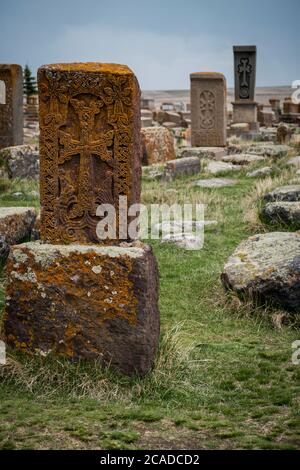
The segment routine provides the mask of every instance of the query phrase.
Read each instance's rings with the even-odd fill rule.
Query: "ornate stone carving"
[[[0,148],[4,148],[9,146],[20,145],[23,143],[23,98],[22,75],[22,67],[14,64],[0,64],[0,79],[4,84],[3,88],[5,92],[4,102],[0,102]]]
[[[96,215],[96,208],[103,203],[111,203],[118,211],[119,195],[127,196],[128,204],[139,202],[140,188],[139,113],[139,87],[134,75],[127,66],[87,63],[89,64],[63,64],[41,67],[38,73],[38,78],[40,97],[40,148],[41,170],[41,239],[54,243],[71,242],[95,243],[99,241],[96,235],[96,225],[100,219]]]
[[[225,77],[219,73],[207,73],[194,73],[190,75],[191,81],[191,140],[192,146],[226,146],[226,84]]]
[[[215,100],[215,96],[213,92],[209,90],[205,90],[200,93],[200,126],[204,129],[211,129],[215,127],[215,111],[216,113],[215,104],[216,104]]]

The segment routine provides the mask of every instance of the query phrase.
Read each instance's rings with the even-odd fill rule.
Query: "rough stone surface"
[[[39,179],[39,149],[37,145],[21,145],[19,146],[8,147],[0,150],[0,162],[5,168],[7,172],[9,178],[20,178]]]
[[[216,160],[221,160],[226,154],[226,150],[222,147],[183,147],[177,150],[177,157],[180,158],[192,157],[205,158],[209,159],[210,158]]]
[[[262,177],[270,175],[272,172],[273,171],[271,167],[267,166],[265,167],[259,168],[250,172],[249,172],[245,175],[248,177]]]
[[[299,310],[300,306],[300,237],[299,233],[277,232],[254,235],[241,243],[229,259],[224,268],[221,278],[226,289],[232,289],[242,298],[246,297],[264,303],[266,302],[278,305],[283,308]]]
[[[179,176],[196,174],[200,172],[200,161],[198,157],[187,157],[179,159],[172,160],[167,162],[165,168],[165,176],[167,180],[171,180]]]
[[[264,160],[264,157],[252,154],[245,154],[241,153],[243,154],[236,154],[228,155],[222,158],[222,161],[232,163],[232,164],[247,165],[259,162]]]
[[[0,103],[0,149],[3,148],[15,145],[23,145],[23,79],[22,66],[15,64],[0,64],[0,81],[5,83],[5,103]]]
[[[300,229],[300,201],[288,202],[282,201],[274,202],[268,203],[262,208],[261,213],[261,217],[264,222],[269,223],[275,223],[284,224],[298,230]]]
[[[140,90],[135,75],[126,65],[91,63],[74,64],[56,64],[43,66],[38,70],[40,129],[40,175],[41,197],[41,239],[53,243],[77,242],[88,243],[100,243],[95,230],[101,217],[96,215],[97,207],[101,204],[110,204],[118,208],[120,194],[127,197],[128,207],[132,204],[140,201],[141,164],[140,135]],[[117,231],[119,226],[119,211],[117,211]]]
[[[300,156],[296,156],[291,158],[287,161],[287,164],[290,166],[300,167]]]
[[[150,165],[154,164],[163,163],[176,158],[174,143],[174,138],[171,132],[167,129],[163,127],[148,127],[141,129],[142,143],[142,161],[143,165]]]
[[[205,167],[205,173],[216,174],[233,170],[238,170],[242,168],[242,166],[238,165],[234,165],[231,163],[224,162],[220,161],[209,161]]]
[[[247,153],[259,155],[269,157],[278,157],[285,156],[287,152],[291,150],[290,146],[284,145],[275,145],[270,144],[268,145],[252,145],[247,149]]]
[[[226,146],[226,81],[224,75],[220,73],[193,73],[190,75],[191,85],[191,142],[192,146],[209,146],[213,147],[222,146]]]
[[[276,189],[270,192],[265,194],[263,198],[266,202],[287,201],[298,201],[300,198],[300,184],[296,185],[288,185],[276,188]]]
[[[201,179],[195,182],[195,186],[197,186],[207,188],[216,188],[228,186],[232,186],[232,185],[236,184],[237,180],[230,178],[211,178],[209,179]]]
[[[31,207],[0,207],[0,235],[5,237],[6,244],[13,245],[22,242],[25,238],[30,237],[31,233],[36,217],[36,210]]]
[[[96,245],[54,245],[31,242],[12,247],[7,266],[8,277],[7,294],[3,325],[5,340],[8,344],[28,353],[47,355],[51,353],[73,359],[78,357],[99,360],[116,368],[126,375],[145,375],[153,365],[159,338],[158,287],[158,273],[155,259],[149,246],[138,243],[138,246],[107,247]]]

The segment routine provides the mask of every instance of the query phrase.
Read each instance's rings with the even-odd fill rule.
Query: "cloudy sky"
[[[300,79],[300,37],[299,32],[300,0],[20,0],[0,0],[0,63],[11,63],[28,64],[35,71],[42,64],[59,62],[90,61],[123,63],[129,65],[135,72],[143,89],[185,89],[189,87],[189,73],[197,71],[216,71],[225,73],[229,86],[233,84],[233,63],[232,44],[256,44],[258,49],[257,85],[290,85],[292,81]]]

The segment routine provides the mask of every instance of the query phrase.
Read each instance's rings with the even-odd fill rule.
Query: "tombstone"
[[[255,100],[256,62],[256,46],[233,46],[234,56],[234,66],[235,88],[235,100],[233,103],[233,123],[249,123],[250,127],[250,130],[258,130],[257,113],[257,104]]]
[[[127,66],[113,64],[81,63],[42,66],[38,72],[39,100],[40,104],[41,216],[40,226],[41,240],[12,247],[7,266],[7,298],[3,323],[4,335],[8,344],[25,352],[46,355],[50,353],[74,359],[79,358],[97,360],[110,365],[127,375],[145,375],[153,365],[159,341],[158,274],[156,261],[151,248],[139,241],[130,241],[132,237],[116,230],[116,240],[109,230],[108,240],[97,239],[96,226],[101,219],[96,208],[103,204],[110,204],[117,212],[117,223],[127,220],[127,215],[118,216],[119,196],[128,200],[128,206],[139,201],[141,172],[140,151],[140,92],[138,83],[133,73]],[[111,230],[115,224],[110,218],[105,225]]]
[[[23,87],[22,68],[20,65],[12,64],[0,64],[0,148],[23,144]]]
[[[61,66],[49,66],[41,67],[38,72],[38,81],[40,96],[40,175],[41,197],[41,236],[44,241],[59,243],[72,242],[99,242],[95,229],[99,219],[96,215],[96,207],[103,203],[111,204],[118,209],[119,196],[127,196],[128,206],[140,201],[141,173],[141,166],[139,149],[140,141],[140,117],[139,86],[134,76],[128,67],[113,65],[106,71],[105,65],[86,65],[86,71],[83,66],[62,64]]]
[[[193,73],[190,75],[191,85],[191,143],[192,147],[209,146],[213,147],[226,146],[226,81],[224,75],[220,73],[205,73]]]

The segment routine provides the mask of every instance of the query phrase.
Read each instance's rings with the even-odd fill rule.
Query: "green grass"
[[[29,358],[9,350],[9,365],[0,368],[0,449],[59,449],[63,448],[82,449],[176,449],[217,449],[229,448],[294,449],[300,447],[299,397],[300,393],[300,367],[291,364],[292,342],[300,338],[299,330],[284,322],[278,330],[271,319],[283,313],[265,308],[242,304],[238,299],[226,296],[220,282],[220,274],[226,260],[241,240],[260,230],[269,230],[258,221],[252,223],[262,184],[245,176],[245,171],[229,175],[239,179],[235,186],[217,189],[203,189],[192,186],[197,177],[183,178],[168,184],[148,181],[143,181],[143,201],[147,203],[184,201],[205,202],[205,218],[218,220],[218,225],[206,228],[204,249],[197,251],[187,251],[156,241],[152,243],[160,271],[160,292],[161,334],[160,349],[154,370],[144,379],[122,377],[113,371],[102,369],[96,364],[82,361],[71,363],[53,358]],[[33,184],[17,182],[0,197],[0,205],[38,205],[38,201],[27,194],[35,188]],[[11,194],[21,189],[25,197],[13,203]]]

